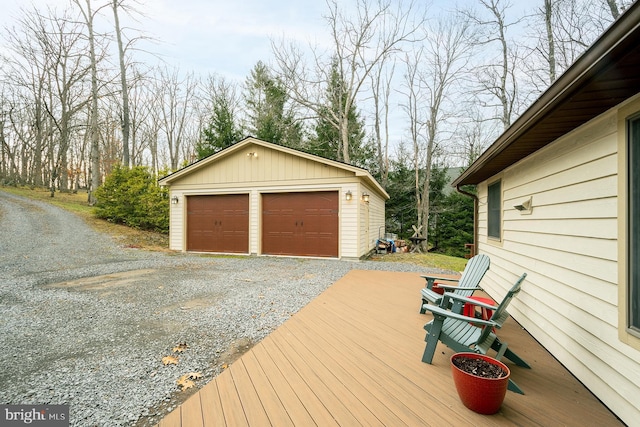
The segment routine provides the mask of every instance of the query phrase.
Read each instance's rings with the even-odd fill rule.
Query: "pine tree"
[[[439,252],[452,256],[463,257],[467,252],[465,245],[468,243],[473,243],[473,233],[474,203],[472,198],[454,191],[444,198],[442,211],[438,217],[437,233]]]
[[[197,143],[195,148],[198,159],[201,159],[217,152],[237,142],[242,137],[241,132],[236,124],[234,114],[232,93],[222,80],[217,86],[213,100],[213,111],[209,122],[207,126],[203,131],[201,140]]]
[[[288,96],[284,87],[279,80],[273,77],[265,64],[259,61],[251,72],[246,81],[245,90],[245,97],[247,116],[246,128],[251,135],[263,140],[292,147],[300,147],[303,133],[301,124],[296,121],[292,111],[287,111]]]
[[[337,60],[333,60],[329,81],[327,82],[326,97],[327,104],[321,111],[314,127],[315,135],[308,148],[313,153],[328,158],[343,161],[341,133],[336,123],[343,123],[339,119],[345,106],[347,94],[345,90],[346,85],[343,78],[340,74]],[[371,142],[367,143],[365,139],[364,124],[354,103],[349,110],[348,119],[349,154],[351,164],[364,167],[372,162],[375,152]]]

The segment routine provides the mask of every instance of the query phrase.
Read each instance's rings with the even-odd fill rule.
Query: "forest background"
[[[464,169],[582,54],[632,2],[628,0],[538,0],[510,3],[504,0],[469,0],[454,4],[438,1],[369,0],[310,2],[309,11],[315,17],[303,37],[305,21],[291,12],[293,5],[278,5],[282,22],[251,20],[233,15],[213,20],[201,15],[202,25],[218,25],[218,37],[196,44],[227,53],[203,68],[184,69],[179,55],[165,55],[169,42],[145,30],[153,26],[153,0],[68,0],[23,4],[6,16],[0,43],[0,184],[46,187],[52,192],[86,191],[88,204],[97,205],[106,218],[136,226],[164,229],[168,223],[161,218],[141,219],[141,215],[168,216],[168,203],[158,203],[167,193],[156,187],[157,178],[227,147],[249,135],[278,144],[368,169],[392,197],[387,204],[387,232],[407,238],[417,226],[431,249],[460,257],[473,238],[473,200],[451,189],[447,183]],[[270,48],[255,59],[256,49],[234,45],[233,25],[255,28]],[[254,62],[246,77],[230,72],[224,64]],[[197,16],[205,11],[194,8],[174,17]],[[181,48],[193,54],[193,44]],[[207,58],[207,48],[197,54]]]

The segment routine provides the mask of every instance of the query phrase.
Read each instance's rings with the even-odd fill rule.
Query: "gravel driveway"
[[[149,425],[180,403],[190,391],[180,392],[175,381],[187,372],[202,372],[203,378],[195,381],[200,387],[220,372],[222,364],[230,361],[269,333],[352,268],[415,271],[427,271],[412,264],[261,257],[219,257],[149,252],[119,247],[111,237],[95,232],[76,216],[51,205],[15,196],[0,190],[0,370],[0,404],[70,404],[71,426],[120,426]],[[188,348],[178,355],[178,365],[163,365],[162,360],[178,343],[186,343]]]

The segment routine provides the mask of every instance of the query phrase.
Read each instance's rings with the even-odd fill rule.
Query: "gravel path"
[[[201,372],[204,377],[196,382],[200,387],[220,372],[222,364],[263,338],[352,268],[427,272],[422,268],[410,264],[261,257],[218,257],[148,252],[120,247],[108,236],[95,232],[76,216],[51,205],[15,196],[0,190],[0,349],[0,404],[70,404],[71,426],[136,426],[152,424],[177,405],[188,392],[177,392],[176,379],[187,372]],[[161,361],[178,342],[189,344],[176,365],[163,365]]]

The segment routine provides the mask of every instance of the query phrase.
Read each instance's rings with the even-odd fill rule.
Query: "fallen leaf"
[[[174,352],[181,353],[185,351],[188,347],[189,346],[185,343],[180,343],[173,347],[172,351]]]
[[[176,382],[181,389],[183,391],[189,388],[195,387],[195,383],[189,379],[187,375],[182,375]]]
[[[228,367],[228,363],[227,365],[226,363],[222,365],[222,369],[227,369]]]
[[[171,356],[166,356],[162,358],[162,363],[165,365],[174,364],[178,364],[178,358],[175,356],[169,355]]]

